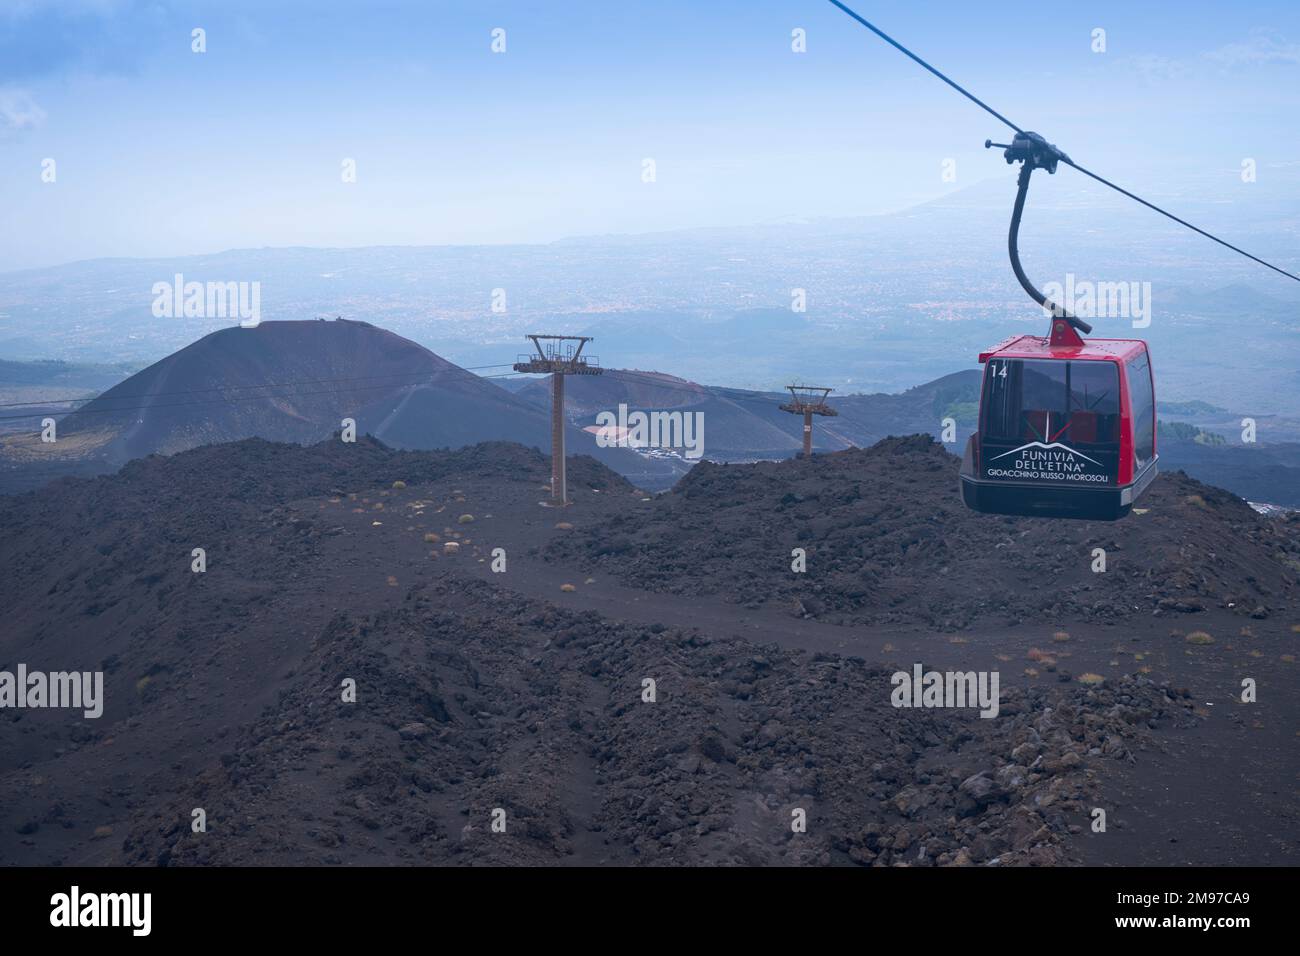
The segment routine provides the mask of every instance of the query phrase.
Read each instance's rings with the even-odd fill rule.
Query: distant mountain
[[[253,329],[227,328],[206,336],[117,385],[60,422],[62,437],[92,436],[102,440],[103,455],[113,464],[154,453],[170,454],[187,448],[256,436],[278,441],[313,442],[339,429],[343,418],[355,418],[359,433],[394,438],[393,444],[407,445],[422,440],[430,447],[457,446],[465,433],[497,432],[496,437],[528,444],[537,439],[538,417],[515,405],[507,394],[412,342],[368,324],[343,320],[330,322],[265,322]],[[441,407],[436,414],[421,414],[430,399]],[[400,414],[415,402],[410,414]]]
[[[255,437],[281,442],[314,443],[340,430],[343,418],[355,419],[357,435],[369,434],[392,447],[403,449],[453,448],[497,439],[550,450],[550,424],[546,412],[402,337],[363,322],[340,321],[264,322],[255,328],[229,328],[214,332],[134,375],[58,421],[57,442],[43,445],[33,434],[8,439],[0,456],[0,483],[9,489],[32,486],[19,474],[35,464],[37,472],[95,473],[112,470],[133,459]],[[671,483],[680,471],[669,464],[647,461],[627,449],[599,449],[593,436],[574,427],[565,438],[570,454],[591,454],[624,473],[658,484]]]
[[[615,411],[621,402],[633,410],[672,410],[704,414],[706,458],[720,462],[793,457],[801,448],[803,417],[781,411],[779,405],[790,400],[790,394],[708,386],[661,373],[611,368],[600,376],[570,380],[566,394],[566,415],[577,427],[593,428],[601,411]],[[897,394],[831,395],[828,403],[838,411],[838,416],[815,418],[813,449],[820,452],[867,446],[891,434],[924,432],[940,437],[945,417],[952,416],[957,424],[957,445],[963,442],[975,424],[981,373],[973,369],[952,374]],[[533,381],[516,388],[517,397],[549,410],[549,391],[544,381]]]

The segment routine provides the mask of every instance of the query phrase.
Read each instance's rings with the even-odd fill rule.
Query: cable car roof
[[[992,356],[1010,359],[1052,359],[1097,360],[1122,362],[1145,351],[1143,340],[1131,339],[1085,339],[1082,346],[1053,346],[1046,336],[1020,335],[1007,338],[995,346],[979,353],[979,362],[984,363]]]

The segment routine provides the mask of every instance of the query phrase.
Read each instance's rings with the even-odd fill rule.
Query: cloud
[[[13,87],[0,87],[0,129],[12,129],[17,130],[32,129],[40,125],[46,117],[46,113],[32,98],[26,90]]]
[[[1218,48],[1185,58],[1151,54],[1142,54],[1123,57],[1119,62],[1126,69],[1139,78],[1150,81],[1183,81],[1195,78],[1204,78],[1216,68],[1220,71],[1272,65],[1300,65],[1300,44],[1288,42],[1284,37],[1261,30],[1254,30],[1247,39],[1228,43]]]
[[[1151,80],[1184,80],[1191,73],[1186,64],[1177,59],[1154,54],[1142,54],[1128,57],[1121,61],[1123,65],[1144,79]]]
[[[1300,44],[1290,43],[1278,36],[1256,32],[1248,40],[1231,43],[1203,54],[1205,58],[1227,68],[1273,64],[1300,65]]]

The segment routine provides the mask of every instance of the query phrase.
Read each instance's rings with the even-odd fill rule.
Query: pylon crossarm
[[[838,412],[826,404],[826,399],[834,389],[827,387],[796,385],[787,385],[787,389],[791,394],[792,401],[779,406],[780,410],[796,414],[813,414],[829,416],[836,416]]]

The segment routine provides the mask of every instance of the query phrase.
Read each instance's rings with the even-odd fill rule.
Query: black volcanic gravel
[[[1102,779],[1161,746],[1157,730],[1201,723],[1190,696],[1138,674],[1108,676],[1095,687],[1067,681],[1002,688],[1001,714],[985,720],[968,710],[892,708],[890,671],[855,657],[790,650],[697,629],[627,623],[543,601],[457,569],[490,539],[490,510],[551,529],[561,515],[536,507],[548,463],[516,445],[482,445],[456,452],[396,453],[374,443],[301,447],[250,441],[135,462],[113,477],[58,483],[36,494],[0,499],[0,570],[9,584],[0,600],[0,663],[104,669],[107,704],[98,722],[52,711],[0,713],[0,862],[165,864],[628,863],[1048,864],[1071,861],[1069,836],[1086,823]],[[931,529],[965,515],[938,502],[949,459],[917,439],[788,465],[701,469],[668,498],[643,503],[621,479],[591,461],[570,461],[571,484],[591,491],[564,546],[594,541],[584,523],[603,516],[621,526],[607,540],[665,534],[634,544],[686,580],[684,555],[693,555],[698,579],[739,587],[746,555],[807,543],[812,567],[836,548],[819,542],[812,505],[833,506],[829,541],[873,539],[848,533],[854,515],[871,515],[908,569],[969,546]],[[1285,535],[1218,492],[1170,478],[1146,518],[1171,539],[1184,505],[1209,546],[1256,569],[1260,600],[1278,601],[1290,584],[1258,554],[1289,556]],[[938,510],[915,512],[910,533],[877,500],[895,456],[934,473],[906,487]],[[473,529],[458,560],[419,553],[419,565],[395,562],[398,539],[423,545],[417,502],[432,502],[425,527]],[[992,521],[988,540],[1055,547],[1041,523]],[[1199,595],[1233,580],[1235,564],[1210,572],[1201,560],[1188,565]],[[922,592],[882,560],[876,573],[893,582],[900,620],[907,595]],[[936,589],[958,615],[987,592]],[[787,468],[792,500],[763,500]],[[189,571],[189,548],[208,547],[209,571]],[[463,501],[492,502],[467,524],[458,523]],[[603,554],[637,568],[643,559],[618,547]],[[793,810],[807,811],[807,833],[791,832]],[[193,809],[207,812],[207,833],[190,830]],[[491,832],[493,809],[506,811],[506,833]],[[343,680],[356,680],[357,702],[341,701]],[[642,702],[644,679],[656,681],[657,701]],[[777,507],[776,521],[758,522],[761,508]],[[1177,503],[1192,488],[1205,504]],[[1116,566],[1135,548],[1125,537]]]
[[[1300,519],[1265,519],[1236,497],[1176,473],[1161,475],[1136,512],[1118,523],[984,516],[965,509],[956,490],[958,461],[927,435],[885,439],[874,446],[797,460],[740,465],[699,464],[669,494],[549,543],[546,558],[610,574],[634,587],[671,594],[717,594],[749,607],[777,604],[791,613],[840,623],[899,624],[919,621],[934,628],[955,629],[981,622],[1000,623],[1122,620],[1132,614],[1184,614],[1231,605],[1242,616],[1266,617],[1295,606],[1300,565]],[[807,573],[791,572],[794,548],[807,550]],[[1107,551],[1106,573],[1092,572],[1093,548]]]
[[[333,619],[277,702],[229,745],[229,753],[175,799],[142,818],[122,845],[128,862],[178,865],[370,862],[540,864],[557,862],[787,864],[1051,864],[1064,861],[1061,838],[1088,819],[1092,769],[1143,746],[1149,724],[1191,721],[1189,702],[1141,677],[1126,677],[1102,688],[1068,687],[1005,692],[999,718],[890,707],[889,672],[850,658],[789,652],[688,633],[624,626],[510,597],[479,581],[470,587],[417,587],[400,613]],[[358,704],[341,704],[337,688],[345,675],[359,680]],[[207,810],[210,833],[197,837],[188,824],[193,806]],[[792,811],[807,812],[807,833],[792,833]],[[656,702],[641,701],[644,677],[656,679]],[[490,829],[493,809],[505,810],[505,833]]]

